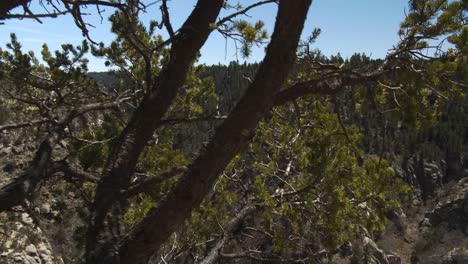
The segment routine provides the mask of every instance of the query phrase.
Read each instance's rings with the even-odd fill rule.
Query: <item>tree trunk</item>
[[[176,95],[178,90],[184,83],[187,73],[197,54],[213,30],[211,24],[215,22],[224,3],[224,0],[199,0],[193,11],[180,30],[173,42],[168,61],[157,78],[150,92],[142,101],[111,151],[103,177],[97,188],[95,201],[93,205],[87,237],[87,263],[114,263],[118,253],[115,248],[120,238],[121,232],[121,220],[126,208],[127,198],[124,194],[128,189],[130,181],[140,154],[143,150],[146,143],[151,137]]]
[[[226,121],[218,128],[212,140],[197,159],[189,167],[189,171],[183,175],[165,199],[156,207],[152,208],[146,217],[127,234],[118,246],[120,263],[145,263],[161,246],[169,237],[185,220],[189,219],[193,209],[198,207],[204,197],[231,159],[245,147],[254,134],[255,129],[261,119],[272,108],[275,94],[279,91],[286,81],[293,64],[298,43],[310,4],[312,0],[282,0],[279,5],[279,9],[274,32],[265,57],[252,84]]]

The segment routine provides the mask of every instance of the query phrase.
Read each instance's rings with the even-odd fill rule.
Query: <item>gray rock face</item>
[[[468,226],[468,179],[457,182],[459,186],[455,186],[456,191],[449,195],[437,204],[437,205],[428,215],[429,220],[432,225],[436,226],[442,223],[446,223],[450,229],[458,229],[462,230],[466,233]]]
[[[24,250],[26,254],[34,256],[35,255],[37,255],[37,251],[36,247],[32,244],[27,246],[26,246],[25,250]]]
[[[5,238],[0,237],[0,263],[21,263],[50,264],[63,263],[63,261],[53,256],[50,244],[43,234],[42,230],[40,228],[36,227],[30,215],[26,213],[9,213],[8,217],[8,221],[2,221],[3,225],[0,226],[0,231],[9,236]],[[0,219],[4,220],[7,219],[4,213],[0,214]]]
[[[413,253],[413,263],[426,264],[463,264],[468,263],[468,177],[446,186],[445,191],[440,194],[439,201],[430,212],[426,214],[426,219],[421,223],[420,228],[422,233],[415,245],[415,249]]]
[[[49,203],[45,203],[41,205],[40,212],[42,214],[49,214],[51,211],[51,205]]]
[[[74,240],[75,231],[80,225],[80,219],[77,215],[77,208],[84,207],[75,200],[75,187],[71,188],[63,182],[55,182],[42,190],[34,197],[34,203],[28,204],[28,208],[18,207],[16,212],[0,212],[0,263],[29,263],[48,264],[65,263],[62,259],[66,259],[68,263],[77,263],[81,252],[77,252],[77,247]],[[32,158],[35,147],[27,145],[15,145],[8,143],[0,147],[0,186],[4,186],[19,174]],[[5,171],[4,167],[12,163],[12,168]],[[73,193],[74,197],[69,197],[68,193]],[[74,239],[66,239],[72,237]]]
[[[396,171],[406,182],[415,187],[417,187],[423,201],[425,201],[434,196],[436,191],[441,188],[443,182],[445,182],[445,165],[444,161],[433,161],[422,159],[413,158],[403,158],[401,165],[401,168],[396,168]]]
[[[377,245],[373,240],[367,237],[366,236],[363,240],[364,247],[368,249],[368,250],[371,254],[374,259],[375,257],[376,263],[383,264],[388,264],[390,263],[388,260],[387,256]]]
[[[468,263],[468,251],[467,249],[455,248],[449,252],[444,255],[432,255],[423,257],[418,263],[437,264],[463,264]]]
[[[29,215],[30,214],[24,213],[22,213],[21,216],[21,222],[26,225],[31,225],[33,224],[33,220],[32,219]]]
[[[3,147],[0,151],[0,157],[4,157],[10,155],[12,152],[12,147]]]

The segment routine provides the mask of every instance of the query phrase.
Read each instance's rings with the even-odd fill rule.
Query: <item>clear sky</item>
[[[356,52],[363,52],[375,58],[384,57],[387,52],[398,40],[399,23],[403,20],[408,0],[314,0],[308,16],[303,35],[305,39],[315,27],[321,28],[322,33],[315,45],[326,55],[336,54],[340,52],[343,57],[348,57]],[[39,55],[42,43],[47,43],[51,50],[58,49],[62,43],[80,44],[82,38],[81,33],[69,15],[53,19],[43,19],[43,25],[33,20],[7,20],[4,25],[0,25],[0,46],[4,47],[8,40],[10,31],[16,33],[25,50],[32,50]],[[225,64],[237,59],[242,63],[245,59],[240,56],[236,56],[236,50],[233,41],[224,39],[219,33],[213,33],[201,51],[202,56],[199,62],[209,64]],[[194,6],[195,0],[169,0],[169,6],[172,23],[175,29],[182,24]],[[90,31],[93,39],[107,43],[111,41],[113,36],[110,32],[110,26],[106,19],[101,20],[97,15],[89,15],[85,20],[96,27]],[[276,12],[276,4],[271,4],[257,8],[248,13],[252,20],[263,19],[270,34],[273,29]],[[89,67],[91,71],[106,71],[103,60],[90,58],[90,63]],[[160,18],[160,13],[156,5],[147,13],[142,15],[144,21]],[[263,56],[264,47],[258,47],[253,50],[252,56],[246,60],[249,62],[260,61]],[[240,2],[245,6],[257,1],[247,0]],[[224,16],[233,11],[224,11],[220,16]],[[89,8],[86,12],[94,13],[94,8]],[[230,0],[230,3],[235,4],[239,0]],[[31,10],[41,10],[33,5]],[[111,15],[112,11],[109,8],[106,13]]]

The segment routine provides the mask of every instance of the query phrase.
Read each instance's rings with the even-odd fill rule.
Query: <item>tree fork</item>
[[[193,209],[199,206],[204,197],[231,159],[245,147],[254,134],[254,130],[264,115],[273,106],[274,96],[286,82],[294,61],[297,47],[310,4],[312,0],[298,0],[292,1],[282,0],[280,3],[274,32],[265,57],[251,86],[225,122],[217,129],[214,137],[202,153],[189,167],[189,171],[183,175],[165,199],[156,207],[152,208],[144,219],[139,223],[122,239],[117,248],[120,258],[120,263],[145,263],[168,239],[171,234],[189,218]]]
[[[121,220],[126,208],[127,198],[125,191],[129,189],[130,180],[132,176],[140,154],[156,129],[161,123],[162,118],[167,111],[176,95],[178,90],[183,84],[190,67],[199,51],[213,30],[211,25],[215,22],[224,3],[224,0],[199,0],[191,14],[180,29],[173,42],[168,61],[157,78],[150,91],[145,97],[133,115],[130,121],[112,148],[101,180],[98,185],[91,215],[87,237],[87,263],[115,263],[118,253],[115,248],[120,237]]]

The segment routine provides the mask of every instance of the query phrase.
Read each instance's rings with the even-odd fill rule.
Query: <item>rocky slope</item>
[[[35,204],[29,203],[15,209],[11,212],[0,212],[0,263],[34,263],[43,264],[68,263],[77,261],[80,252],[76,249],[81,240],[79,229],[87,212],[82,212],[83,208],[78,199],[79,189],[64,182],[51,179],[39,191],[34,198]],[[18,176],[31,158],[34,142],[20,142],[4,143],[0,150],[0,186],[4,186],[12,179]]]
[[[468,263],[468,177],[465,173],[465,177],[458,181],[454,180],[442,186],[438,186],[426,201],[421,198],[419,190],[413,191],[405,200],[401,209],[396,211],[389,215],[390,221],[385,232],[374,236],[375,243],[367,243],[366,247],[370,247],[373,256],[382,256],[372,263],[387,263],[438,264],[461,264]],[[432,166],[433,169],[438,167]]]

